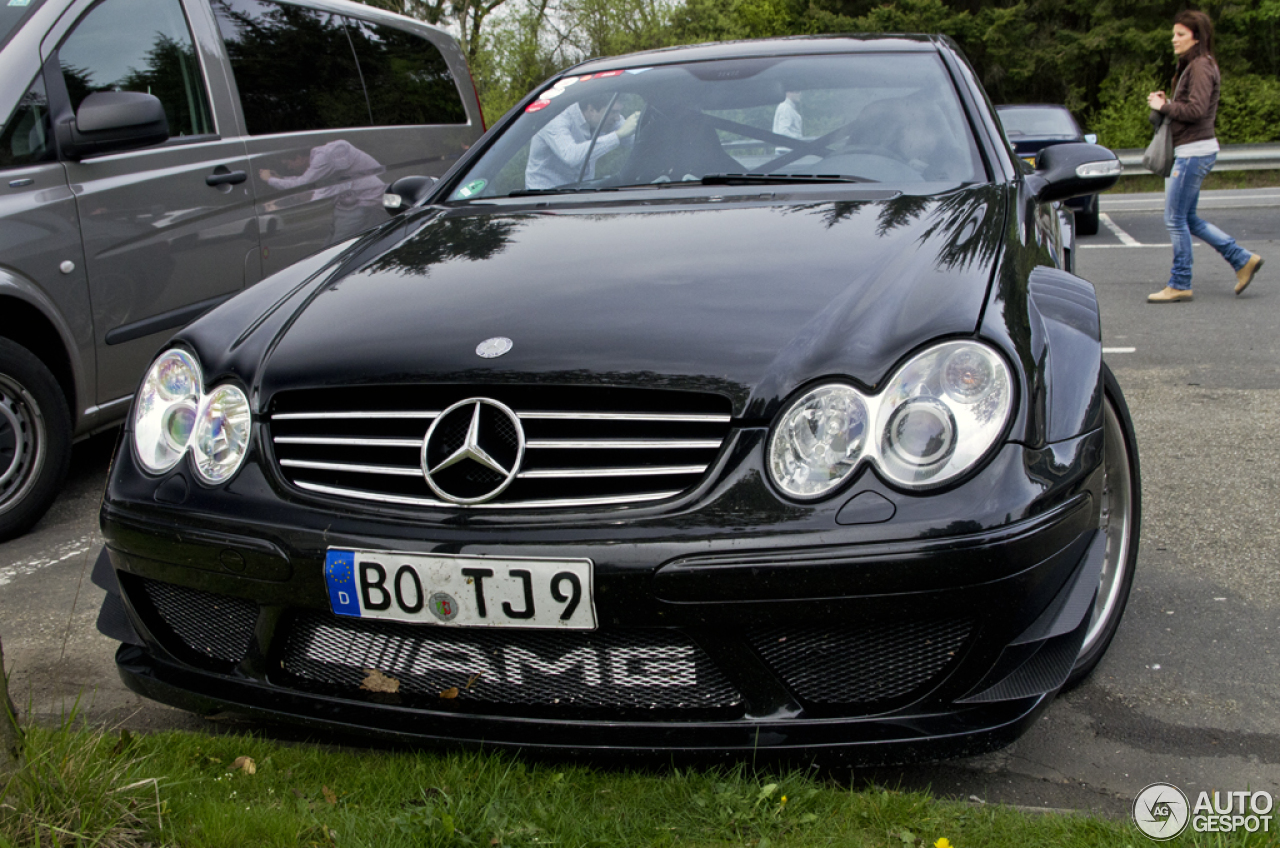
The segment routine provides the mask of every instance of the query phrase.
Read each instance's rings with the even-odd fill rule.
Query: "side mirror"
[[[383,196],[383,203],[384,207],[390,215],[398,215],[406,209],[419,204],[431,194],[438,182],[438,178],[429,176],[407,176],[395,180],[388,188]]]
[[[1105,147],[1084,143],[1071,143],[1046,147],[1037,154],[1034,172],[1026,177],[1027,183],[1038,202],[1048,202],[1097,193],[1113,186],[1123,171],[1121,163],[1114,153]]]
[[[143,92],[113,91],[90,93],[82,102],[74,117],[66,117],[59,121],[56,128],[58,144],[63,155],[76,160],[90,156],[136,149],[161,143],[169,139],[169,130],[162,103],[154,96]]]

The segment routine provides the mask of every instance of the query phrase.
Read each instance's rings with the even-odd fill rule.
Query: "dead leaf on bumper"
[[[376,669],[363,669],[366,676],[359,688],[366,691],[382,693],[397,693],[401,683],[396,679],[384,674]]]
[[[443,699],[456,699],[459,694],[459,689],[456,687],[451,687],[439,693],[439,697]]]

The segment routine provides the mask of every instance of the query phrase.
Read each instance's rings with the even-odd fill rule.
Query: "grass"
[[[1229,171],[1211,171],[1202,186],[1202,190],[1261,188],[1280,186],[1280,170],[1231,170]],[[1108,190],[1109,194],[1124,193],[1164,192],[1164,178],[1150,174],[1122,176],[1116,186]]]
[[[506,754],[354,750],[276,741],[249,735],[210,736],[173,732],[134,737],[67,724],[60,727],[27,729],[28,766],[9,787],[0,786],[0,846],[94,845],[99,846],[378,846],[751,846],[887,846],[895,848],[930,846],[1024,846],[1148,848],[1152,843],[1130,823],[1074,815],[1034,814],[996,805],[965,804],[877,786],[852,788],[803,773],[761,774],[744,767],[631,771],[529,762]],[[1167,844],[1205,846],[1271,844],[1262,836],[1187,835]]]

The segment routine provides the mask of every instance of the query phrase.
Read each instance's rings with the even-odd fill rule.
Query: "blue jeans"
[[[1237,245],[1234,239],[1197,215],[1196,211],[1201,185],[1216,161],[1216,153],[1205,156],[1181,157],[1176,159],[1171,175],[1166,179],[1166,192],[1164,221],[1171,238],[1173,249],[1173,264],[1168,287],[1185,290],[1192,288],[1192,239],[1193,235],[1215,249],[1238,271],[1253,255]]]

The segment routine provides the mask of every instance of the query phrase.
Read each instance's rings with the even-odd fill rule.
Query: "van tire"
[[[25,533],[41,518],[59,493],[69,470],[71,451],[71,421],[65,396],[51,371],[27,349],[5,338],[0,338],[0,541]]]

